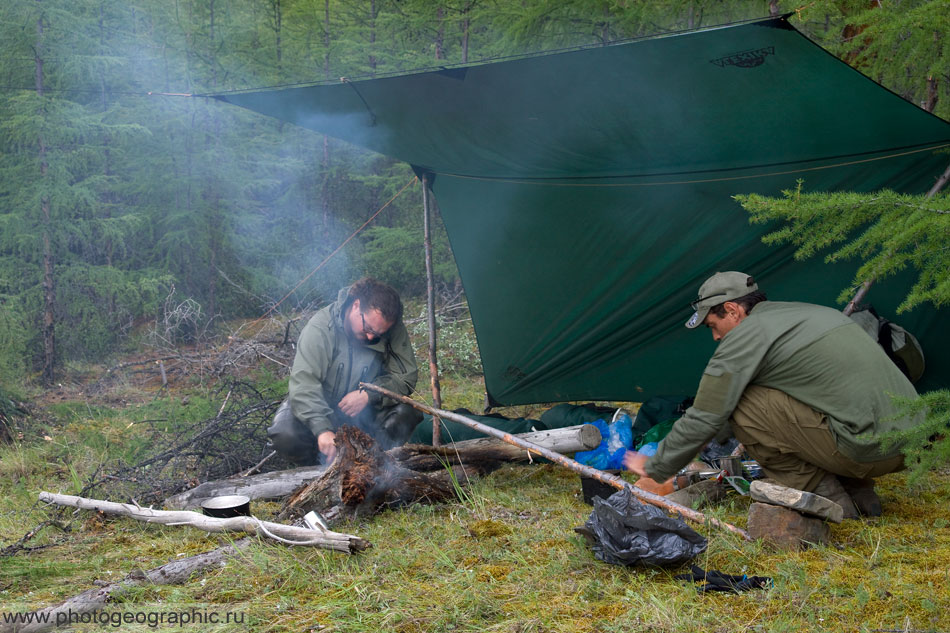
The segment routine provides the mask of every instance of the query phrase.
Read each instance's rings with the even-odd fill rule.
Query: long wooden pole
[[[752,540],[751,536],[744,530],[657,495],[635,487],[621,478],[590,467],[552,451],[459,414],[434,408],[373,384],[361,383],[361,388],[370,389],[390,398],[410,405],[424,412],[463,424],[480,432],[502,440],[538,455],[587,477],[593,478],[616,488],[628,490],[640,500],[668,511],[678,513],[685,518],[700,524],[708,523],[720,528],[737,534],[746,540]]]
[[[430,383],[435,407],[440,409],[442,405],[437,358],[437,344],[435,318],[434,285],[434,277],[432,261],[432,246],[431,241],[429,179],[428,174],[423,174],[422,178],[424,217],[424,240],[427,283],[427,315],[429,339],[429,355]],[[433,416],[432,425],[432,446],[441,446],[441,422],[438,416]]]

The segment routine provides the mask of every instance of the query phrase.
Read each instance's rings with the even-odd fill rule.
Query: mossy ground
[[[785,553],[717,530],[698,528],[709,540],[708,550],[693,562],[705,568],[774,578],[774,588],[735,595],[697,593],[695,586],[672,579],[687,569],[620,568],[596,560],[582,538],[572,531],[590,516],[576,474],[549,463],[506,467],[474,483],[460,503],[407,507],[337,527],[371,541],[373,548],[355,556],[257,542],[226,565],[177,586],[136,587],[109,609],[159,613],[190,610],[242,617],[243,624],[192,624],[167,628],[207,631],[386,631],[611,632],[638,631],[703,632],[764,631],[950,631],[950,475],[933,472],[911,488],[902,473],[881,478],[879,488],[885,507],[884,517],[832,526],[832,545]],[[73,493],[104,460],[123,454],[130,460],[147,448],[140,421],[162,419],[171,424],[215,415],[217,405],[210,390],[196,389],[183,405],[181,394],[129,399],[135,405],[113,408],[76,400],[49,407],[22,438],[0,448],[0,545],[10,545],[49,515],[36,500],[39,490]],[[27,544],[36,549],[0,558],[0,610],[6,613],[43,607],[130,573],[213,549],[226,540],[190,528],[157,526],[78,511],[65,534],[50,526]],[[448,370],[443,376],[443,398],[447,405],[479,409],[485,388],[478,377]],[[733,494],[709,513],[744,528],[748,499]],[[272,519],[280,504],[252,502],[252,511],[261,518]],[[122,630],[155,630],[146,624],[122,624]],[[537,411],[518,407],[507,414],[535,416]],[[422,377],[419,392],[427,392],[427,378]]]

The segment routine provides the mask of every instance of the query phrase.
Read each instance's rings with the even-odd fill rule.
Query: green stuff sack
[[[635,447],[639,448],[646,443],[657,442],[663,439],[672,427],[673,423],[682,416],[692,403],[693,398],[684,396],[653,396],[645,401],[641,406],[633,423],[633,442]]]

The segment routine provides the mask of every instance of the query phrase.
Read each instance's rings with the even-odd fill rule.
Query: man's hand
[[[339,402],[338,407],[342,413],[350,417],[356,417],[365,409],[369,402],[369,396],[367,392],[358,390],[346,394]]]
[[[633,472],[641,477],[648,477],[648,476],[645,470],[645,465],[649,458],[648,456],[633,450],[628,450],[624,455],[623,460],[623,464],[626,469]]]
[[[335,433],[332,431],[323,431],[317,438],[318,450],[326,456],[326,464],[329,465],[334,459],[336,454],[335,439]]]

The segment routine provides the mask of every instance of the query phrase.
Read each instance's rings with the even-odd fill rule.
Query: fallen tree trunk
[[[407,469],[380,448],[370,436],[355,427],[345,426],[336,432],[335,443],[338,452],[333,462],[319,478],[303,486],[291,495],[278,517],[283,520],[302,515],[312,510],[317,511],[330,522],[343,517],[353,518],[372,515],[385,507],[396,507],[419,501],[433,503],[456,498],[457,487],[466,481],[469,476],[483,472],[477,463],[458,470],[448,469],[427,473]]]
[[[278,499],[286,497],[302,485],[317,478],[324,470],[324,466],[313,466],[271,472],[247,477],[236,477],[202,483],[194,488],[168,498],[164,502],[167,508],[179,510],[198,507],[205,500],[216,496],[233,495],[243,495],[251,499]]]
[[[436,446],[413,444],[394,448],[387,452],[404,467],[418,471],[429,471],[444,468],[445,464],[456,465],[481,464],[483,468],[492,463],[531,461],[532,457],[529,451],[496,438],[487,437],[463,441],[451,444]],[[560,454],[574,453],[593,449],[599,445],[602,439],[598,428],[589,424],[519,434],[514,436]]]
[[[480,474],[484,474],[506,462],[528,461],[532,458],[527,451],[493,438],[479,438],[436,447],[416,444],[400,446],[390,450],[388,454],[404,468],[420,472],[441,471],[448,465],[463,465]],[[199,507],[202,502],[216,496],[241,494],[251,499],[280,499],[288,496],[303,485],[316,479],[326,470],[322,465],[271,472],[247,477],[236,477],[203,483],[189,490],[168,498],[164,502],[167,508],[180,510]],[[559,453],[570,453],[595,448],[602,440],[596,426],[587,424],[515,435]]]
[[[46,492],[40,492],[39,499],[43,502],[125,516],[147,522],[168,525],[185,525],[209,532],[220,532],[231,531],[262,535],[286,544],[316,547],[349,553],[362,551],[372,546],[369,542],[355,536],[329,531],[318,531],[307,528],[262,521],[254,517],[213,518],[192,511],[165,511],[112,502]]]
[[[252,542],[248,537],[234,543],[211,551],[179,560],[172,561],[161,566],[147,571],[135,570],[121,580],[88,590],[70,598],[59,604],[26,614],[16,614],[20,622],[0,622],[0,633],[39,633],[70,624],[69,615],[78,616],[95,612],[103,608],[109,600],[113,601],[133,587],[147,583],[157,585],[180,584],[188,580],[195,574],[216,566],[223,566],[229,558]]]

